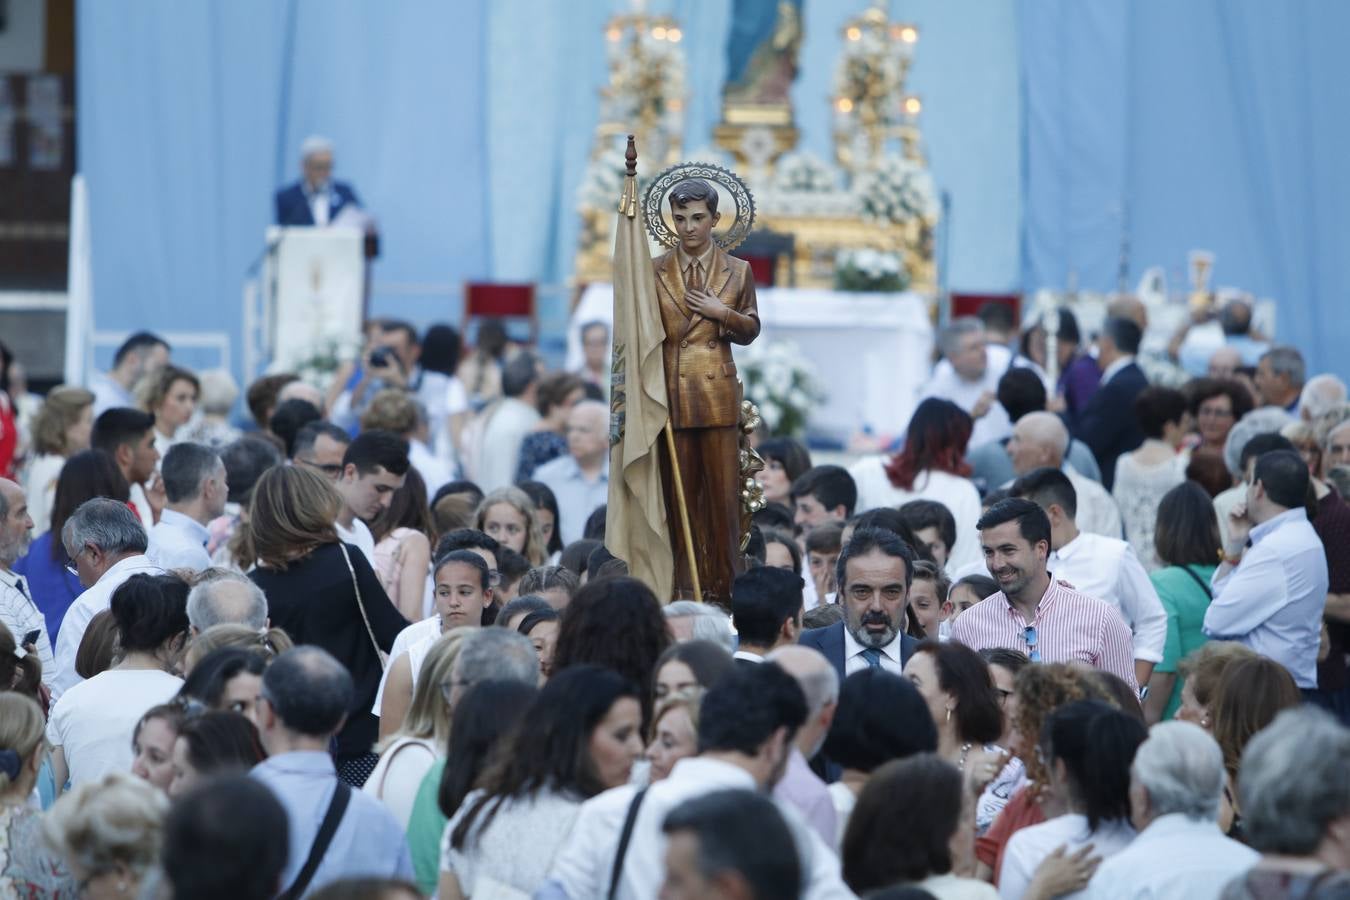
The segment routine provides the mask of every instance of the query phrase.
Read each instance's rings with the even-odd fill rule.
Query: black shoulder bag
[[[311,847],[309,855],[304,866],[289,889],[280,896],[280,900],[300,900],[311,882],[329,847],[349,803],[351,792],[351,787],[341,780],[337,779],[336,788],[318,832]]]

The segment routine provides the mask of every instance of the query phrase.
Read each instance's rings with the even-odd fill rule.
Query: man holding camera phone
[[[419,365],[421,347],[416,330],[406,322],[390,320],[372,322],[369,327],[369,348],[362,359],[359,377],[333,401],[330,418],[333,422],[349,429],[356,426],[362,413],[372,397],[382,389],[390,388],[407,389],[419,398],[431,418],[446,404],[442,395],[446,392],[445,377],[429,378]],[[340,375],[352,376],[350,371],[340,371]]]
[[[18,653],[37,652],[41,661],[43,684],[49,688],[56,671],[51,642],[46,630],[44,615],[33,599],[23,576],[13,571],[13,565],[28,551],[33,525],[24,491],[16,482],[0,478],[0,621],[12,634]]]

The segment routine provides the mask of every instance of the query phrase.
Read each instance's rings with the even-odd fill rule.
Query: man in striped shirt
[[[1046,568],[1052,530],[1046,513],[1032,500],[1012,498],[993,504],[978,521],[982,551],[990,573],[1002,589],[961,614],[953,626],[951,638],[977,650],[1002,647],[1025,651],[1033,662],[1081,662],[1116,675],[1136,689],[1131,631],[1117,610],[1107,602],[1086,596],[1054,577]]]

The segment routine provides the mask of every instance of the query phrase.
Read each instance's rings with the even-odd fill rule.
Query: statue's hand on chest
[[[722,322],[729,314],[730,310],[719,297],[703,289],[687,289],[685,295],[685,301],[692,314],[700,315],[716,322]]]

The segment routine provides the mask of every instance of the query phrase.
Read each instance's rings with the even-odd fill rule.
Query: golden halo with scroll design
[[[748,187],[740,177],[725,168],[710,163],[692,162],[674,165],[659,173],[649,184],[643,196],[642,206],[647,229],[654,241],[668,248],[675,248],[679,242],[678,236],[665,220],[663,210],[668,192],[681,181],[693,178],[704,179],[723,189],[732,199],[736,207],[736,216],[732,226],[720,235],[714,233],[713,240],[725,251],[730,251],[744,241],[753,226],[755,214],[754,200]]]

